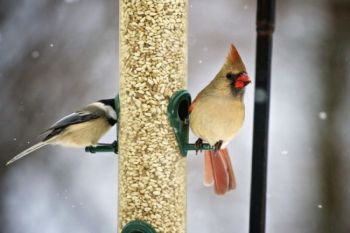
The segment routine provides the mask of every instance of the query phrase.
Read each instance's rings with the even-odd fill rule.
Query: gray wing
[[[89,107],[79,111],[73,113],[64,117],[55,123],[49,128],[40,134],[44,134],[50,131],[51,131],[44,140],[44,141],[56,135],[66,128],[67,127],[74,124],[77,124],[89,121],[100,117],[105,116],[105,112],[101,109],[92,107],[89,106]]]
[[[90,120],[99,118],[101,115],[102,114],[98,114],[89,112],[82,111],[84,112],[76,112],[66,116],[61,119],[55,123],[48,129],[45,131],[48,131],[57,128],[61,128],[66,127],[70,125],[75,124],[82,123]]]

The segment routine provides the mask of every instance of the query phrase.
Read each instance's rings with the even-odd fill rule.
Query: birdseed
[[[186,159],[181,156],[174,134],[167,117],[167,110],[169,99],[175,91],[186,87],[187,66],[187,0],[120,0],[120,108],[119,143],[119,204],[118,233],[129,222],[133,220],[141,220],[148,223],[159,233],[186,233]]]

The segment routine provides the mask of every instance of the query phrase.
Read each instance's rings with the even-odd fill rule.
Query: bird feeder
[[[189,124],[188,119],[188,108],[191,102],[191,97],[188,92],[182,89],[186,86],[187,64],[187,8],[188,2],[184,0],[162,0],[156,1],[120,0],[120,94],[115,101],[118,114],[118,140],[110,144],[100,144],[96,147],[92,146],[86,148],[86,152],[112,152],[119,153],[119,201],[118,232],[125,233],[151,233],[172,232],[181,233],[186,232],[186,162],[185,157],[188,150],[214,150],[215,148],[206,143],[200,146],[188,143]],[[275,0],[258,1],[257,14],[257,26],[258,36],[257,44],[256,89],[264,91],[267,97],[265,102],[255,101],[251,202],[249,232],[260,233],[265,233],[266,186],[267,170],[267,146],[271,58],[272,38],[274,22]]]
[[[120,91],[119,95],[120,107],[120,115],[118,128],[119,177],[119,199],[118,232],[127,233],[175,232],[179,233],[186,232],[186,160],[179,149],[176,136],[168,118],[168,110],[169,100],[175,92],[186,87],[187,71],[187,10],[188,4],[186,0],[133,1],[120,0],[120,59]]]

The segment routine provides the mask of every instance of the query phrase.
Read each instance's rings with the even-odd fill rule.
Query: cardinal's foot
[[[223,140],[219,140],[221,141],[216,142],[214,146],[215,146],[215,150],[220,150],[221,147],[223,143]]]
[[[201,149],[203,145],[203,140],[201,138],[197,138],[199,139],[195,142],[196,152],[196,156],[199,150],[202,151],[202,149]]]

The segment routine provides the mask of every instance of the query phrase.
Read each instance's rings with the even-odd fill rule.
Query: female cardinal
[[[190,116],[190,127],[195,135],[199,137],[196,143],[198,149],[204,140],[211,145],[216,147],[214,151],[205,151],[204,166],[204,185],[214,185],[216,194],[223,195],[228,191],[235,188],[236,184],[234,174],[229,156],[226,147],[229,142],[238,132],[244,122],[245,109],[243,101],[245,86],[251,82],[246,72],[246,69],[235,47],[231,43],[229,53],[223,66],[219,72],[211,82],[211,83],[204,88],[193,101],[189,108]]]

